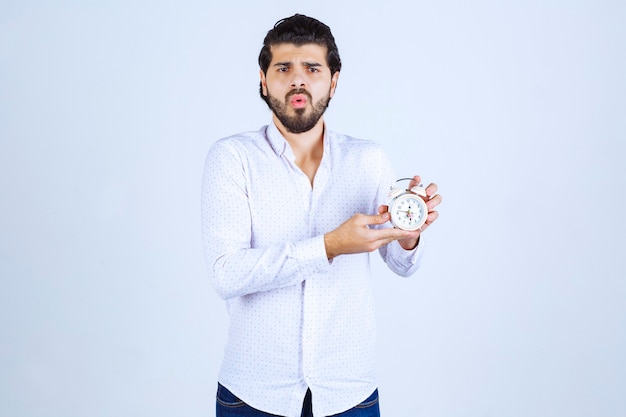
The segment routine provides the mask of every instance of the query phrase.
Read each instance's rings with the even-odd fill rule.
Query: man
[[[336,90],[341,64],[337,47],[329,28],[317,20],[301,14],[279,21],[267,35],[259,57],[261,96],[272,111],[272,122],[258,131],[239,134],[216,142],[209,151],[205,166],[202,196],[203,242],[211,281],[218,295],[227,301],[230,323],[227,345],[218,380],[217,416],[379,416],[378,395],[373,372],[375,317],[368,253],[378,250],[390,269],[406,277],[418,269],[421,250],[420,235],[438,216],[434,209],[441,201],[434,183],[427,187],[428,220],[421,230],[410,232],[390,227],[386,204],[389,188],[395,180],[387,158],[379,145],[329,131],[322,117]],[[421,182],[416,175],[409,186]]]

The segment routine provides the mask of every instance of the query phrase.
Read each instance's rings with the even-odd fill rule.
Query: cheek
[[[274,95],[281,95],[281,92],[286,92],[289,87],[289,85],[286,86],[278,80],[274,79],[268,78],[264,86],[265,92]]]

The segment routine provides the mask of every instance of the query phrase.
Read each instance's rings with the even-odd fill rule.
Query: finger
[[[382,205],[378,207],[378,213],[380,214],[388,212],[388,205]]]
[[[439,215],[437,211],[433,211],[428,213],[427,219],[425,223],[422,227],[422,231],[423,230],[429,226],[438,219]]]
[[[390,216],[388,212],[383,212],[376,215],[365,215],[366,219],[365,219],[368,225],[378,224],[376,225],[378,225],[386,223],[390,218]]]
[[[430,183],[426,188],[426,193],[429,198],[430,198],[436,194],[438,189],[438,188],[437,184],[433,183]]]
[[[357,214],[353,216],[353,221],[355,221],[357,225],[367,228],[369,225],[378,225],[383,224],[390,219],[389,213],[385,212],[386,213],[380,213],[375,215]]]
[[[415,231],[407,231],[399,229],[393,228],[395,229],[390,229],[390,241],[397,240],[404,240],[413,239],[413,240],[418,238],[421,232],[419,229]]]
[[[437,194],[438,195],[435,195],[428,200],[426,202],[427,206],[429,210],[430,211],[440,204],[442,202],[442,198],[441,195]]]
[[[418,175],[414,175],[409,184],[409,189],[417,185],[420,185],[421,183],[421,177]]]
[[[429,211],[425,222],[420,229],[421,231],[422,232],[426,230],[432,223],[438,219],[439,215],[437,211]]]
[[[416,239],[420,233],[419,231],[407,231],[395,228],[386,228],[384,229],[372,230],[372,233],[375,233],[375,240],[379,241],[382,244],[386,244],[390,243],[395,240],[411,239]]]

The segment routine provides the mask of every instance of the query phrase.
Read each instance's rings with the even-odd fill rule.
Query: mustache
[[[306,90],[302,88],[298,88],[292,90],[287,93],[285,97],[285,101],[289,101],[290,98],[294,95],[298,94],[305,95],[310,103],[312,101],[312,97],[310,93]]]

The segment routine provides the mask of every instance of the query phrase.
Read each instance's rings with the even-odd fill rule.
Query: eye
[[[277,71],[283,73],[287,72],[289,71],[289,67],[285,66],[280,66],[282,67],[278,67]]]
[[[309,72],[316,73],[320,71],[319,68],[315,67],[310,67],[308,68]]]

